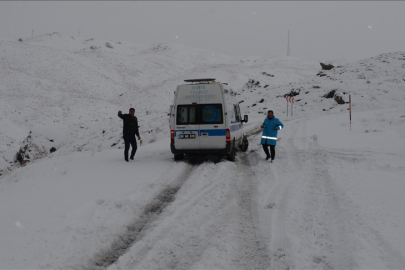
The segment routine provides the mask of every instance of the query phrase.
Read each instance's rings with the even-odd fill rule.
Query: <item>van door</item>
[[[176,149],[200,149],[200,128],[197,111],[198,111],[198,105],[194,104],[192,105],[176,105],[176,120],[175,127],[174,142]]]
[[[222,104],[199,104],[200,118],[200,149],[224,149],[226,146],[226,134],[224,114],[224,109]]]

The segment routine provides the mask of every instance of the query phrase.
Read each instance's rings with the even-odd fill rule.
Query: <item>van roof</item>
[[[198,82],[204,82],[208,83],[211,82],[215,82],[215,78],[208,78],[204,79],[188,79],[183,81],[188,82],[193,82],[191,83]]]
[[[220,84],[222,83],[214,80],[216,79],[189,79],[187,80],[183,80],[186,82],[192,82],[192,84]],[[221,84],[228,85],[228,83],[227,83],[223,83]]]

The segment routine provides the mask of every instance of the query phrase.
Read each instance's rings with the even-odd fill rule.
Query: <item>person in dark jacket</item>
[[[129,162],[128,158],[128,154],[130,146],[131,144],[132,148],[130,159],[133,160],[137,149],[137,143],[135,138],[135,134],[138,138],[138,140],[141,140],[139,133],[138,126],[138,121],[136,117],[134,116],[135,112],[135,108],[130,108],[129,110],[129,114],[122,114],[122,110],[118,112],[118,117],[120,117],[123,121],[123,137],[125,144],[124,157],[125,155],[125,161]]]
[[[272,162],[275,156],[275,148],[277,141],[277,136],[278,130],[281,130],[284,126],[280,121],[280,120],[274,117],[272,109],[267,112],[267,117],[264,121],[262,125],[263,131],[262,135],[261,142],[263,149],[266,154],[266,160],[270,159],[271,157],[271,162]],[[270,147],[270,149],[271,155],[270,155],[268,147]]]

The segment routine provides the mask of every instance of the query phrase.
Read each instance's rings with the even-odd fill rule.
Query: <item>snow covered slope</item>
[[[405,269],[404,203],[405,141],[405,52],[388,53],[353,63],[296,58],[283,56],[235,58],[178,44],[134,44],[118,41],[66,37],[55,33],[17,41],[0,41],[0,188],[0,269],[310,269]],[[185,79],[211,77],[228,84],[238,92],[242,113],[250,116],[245,126],[250,142],[248,153],[238,153],[236,162],[205,160],[174,162],[169,146],[168,110],[176,86]],[[127,163],[123,160],[121,132],[122,122],[116,115],[119,110],[125,111],[134,106],[139,122],[142,142],[133,162]],[[274,163],[265,162],[260,143],[260,126],[269,108],[284,124],[286,128],[280,131]],[[31,161],[21,168],[14,159],[18,150],[25,145]],[[295,96],[294,114],[287,116],[285,95]],[[352,124],[350,132],[348,98],[349,93],[352,99]],[[320,61],[337,66],[329,71],[321,70]],[[49,153],[52,146],[57,152]]]
[[[17,135],[1,130],[2,144],[7,145],[1,154],[0,170],[4,171],[12,167],[17,152],[24,138],[31,134],[32,144],[38,145],[41,150],[43,145],[48,153],[51,147],[64,151],[66,147],[68,152],[77,149],[89,150],[98,147],[108,148],[118,143],[120,131],[116,124],[118,120],[115,114],[120,110],[127,111],[131,106],[150,116],[140,118],[141,130],[148,132],[144,139],[144,143],[155,140],[156,130],[162,127],[161,120],[166,114],[174,87],[183,80],[189,70],[222,63],[232,62],[228,57],[178,45],[160,45],[138,46],[127,44],[108,42],[114,45],[112,49],[104,45],[109,41],[95,41],[91,39],[79,39],[67,38],[56,33],[32,38],[22,42],[0,42],[2,50],[0,68],[1,116],[15,124],[15,128],[25,130]],[[92,50],[92,46],[98,48]],[[164,102],[165,106],[159,106]]]

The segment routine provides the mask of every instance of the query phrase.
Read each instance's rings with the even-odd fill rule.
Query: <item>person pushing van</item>
[[[264,151],[266,155],[266,159],[267,161],[270,157],[272,163],[275,156],[275,148],[277,141],[277,136],[278,130],[281,130],[284,126],[279,119],[275,118],[272,110],[267,111],[267,117],[264,121],[261,127],[263,130],[261,141],[262,146]],[[270,146],[270,154],[269,151],[268,146],[269,148]]]
[[[135,108],[130,108],[129,110],[129,114],[122,114],[122,111],[118,111],[118,117],[120,117],[123,121],[123,138],[125,143],[125,147],[124,151],[125,161],[129,162],[128,158],[128,154],[130,146],[131,144],[132,148],[130,159],[133,160],[137,149],[137,145],[135,137],[136,134],[138,138],[138,140],[142,140],[141,139],[139,135],[138,125],[138,121],[136,117],[134,116],[135,112]]]

